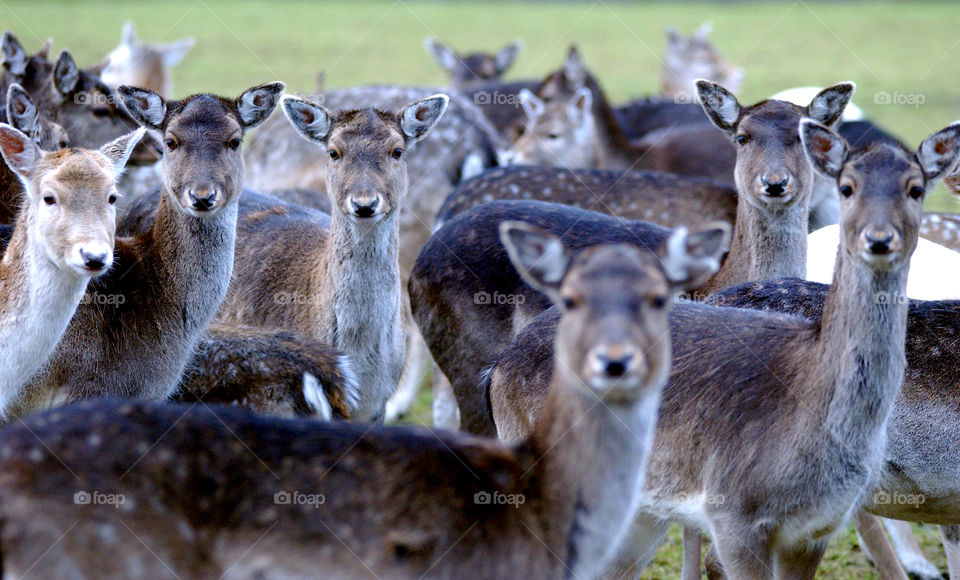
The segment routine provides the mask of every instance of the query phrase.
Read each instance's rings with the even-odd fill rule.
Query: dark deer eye
[[[553,140],[555,140],[560,138],[560,135],[557,133],[549,133],[548,135],[548,139]]]
[[[399,159],[403,156],[404,150],[400,148],[396,148],[392,151],[391,155],[393,159]]]
[[[235,150],[239,149],[239,148],[241,144],[241,139],[239,138],[233,138],[235,139],[231,139],[228,143],[228,146],[230,149]]]
[[[735,139],[738,145],[745,145],[749,140],[749,136],[746,134],[738,134]]]
[[[564,308],[568,310],[574,309],[578,305],[578,301],[572,297],[564,297],[563,302]]]
[[[168,137],[165,141],[167,148],[171,151],[175,150],[178,146],[177,142],[173,139]]]
[[[847,185],[839,186],[839,194],[845,198],[849,198],[853,194],[853,190],[851,186]]]
[[[329,154],[331,159],[335,161],[339,159],[340,159],[340,153],[334,149],[330,149],[328,152]]]
[[[114,205],[118,199],[116,194],[110,194],[108,197],[108,202],[110,205]]]
[[[653,308],[657,309],[661,309],[666,306],[667,301],[665,297],[661,296],[655,296],[650,299],[650,304]]]
[[[47,195],[43,197],[43,200],[46,205],[51,206],[55,204],[56,200],[54,196],[51,195]]]
[[[923,187],[918,186],[914,186],[909,189],[908,194],[913,199],[918,200],[924,195],[925,191]]]

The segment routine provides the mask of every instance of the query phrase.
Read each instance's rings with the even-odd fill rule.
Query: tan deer
[[[743,69],[734,66],[725,59],[707,38],[712,29],[712,23],[705,22],[691,35],[685,38],[675,27],[669,26],[666,31],[667,41],[662,64],[660,78],[661,95],[684,102],[695,103],[697,92],[696,82],[700,79],[706,79],[725,86],[733,92],[739,92],[743,77]]]
[[[134,86],[153,91],[165,98],[170,98],[174,95],[170,69],[182,61],[195,44],[194,38],[185,38],[161,44],[150,44],[141,42],[137,36],[133,21],[126,21],[123,26],[120,44],[106,56],[107,64],[101,75],[102,82],[114,88],[124,85]]]
[[[560,303],[575,297],[581,306],[566,313],[558,331],[557,371],[543,418],[527,440],[510,445],[440,431],[273,419],[230,408],[115,401],[83,403],[33,417],[0,433],[0,539],[4,575],[21,576],[30,571],[41,577],[107,576],[194,577],[232,576],[442,578],[474,577],[591,578],[602,570],[629,525],[643,477],[660,391],[670,369],[670,340],[664,340],[673,294],[715,271],[728,228],[674,232],[657,254],[628,245],[608,245],[570,256],[558,238],[521,223],[503,224],[503,238],[524,274]]]
[[[116,214],[114,207],[118,194],[115,183],[134,147],[144,133],[142,129],[105,146],[99,151],[75,149],[52,153],[42,151],[31,138],[9,125],[0,123],[0,151],[6,164],[21,179],[25,191],[23,207],[0,265],[0,420],[7,418],[9,408],[19,396],[22,388],[51,355],[83,298],[90,278],[105,273],[112,264]]]
[[[468,92],[477,87],[486,85],[493,81],[499,81],[504,74],[513,64],[523,47],[522,41],[518,39],[509,44],[494,54],[480,52],[467,54],[459,54],[447,45],[432,37],[426,37],[423,42],[425,49],[448,75],[451,89]]]

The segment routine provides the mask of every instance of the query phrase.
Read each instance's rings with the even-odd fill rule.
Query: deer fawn
[[[0,433],[0,539],[4,572],[15,577],[31,570],[42,576],[259,576],[263,575],[353,577],[461,577],[466,569],[476,578],[529,577],[534,578],[593,577],[610,558],[629,524],[642,479],[660,392],[670,369],[668,315],[673,294],[715,271],[728,229],[721,227],[694,232],[676,231],[657,254],[626,245],[603,246],[570,256],[557,238],[521,223],[505,223],[502,235],[521,272],[560,303],[576,300],[578,305],[566,310],[558,332],[557,371],[543,418],[527,440],[510,445],[443,432],[337,423],[272,419],[225,407],[184,406],[124,401],[87,402],[30,418]],[[297,100],[298,116],[314,110]],[[69,529],[69,541],[56,542]]]
[[[0,123],[0,152],[9,167],[22,181],[24,189],[24,206],[0,265],[0,419],[4,419],[26,383],[51,355],[81,301],[90,278],[105,273],[112,264],[115,226],[116,179],[144,131],[140,130],[106,145],[99,151],[72,149],[56,153],[42,152],[31,137],[6,124]]]
[[[126,21],[123,26],[120,44],[107,55],[107,64],[101,75],[102,81],[109,86],[116,87],[123,85],[134,86],[152,91],[167,99],[173,96],[173,90],[170,69],[179,63],[193,47],[195,42],[193,38],[186,38],[161,44],[146,44],[138,39],[133,21]]]
[[[156,219],[150,229],[137,237],[116,239],[113,270],[91,282],[88,292],[99,298],[81,305],[47,365],[28,384],[18,404],[17,414],[65,401],[107,395],[165,399],[173,393],[203,331],[220,306],[232,273],[238,197],[242,187],[244,165],[239,147],[246,130],[259,124],[273,111],[283,87],[281,82],[251,88],[234,100],[204,94],[169,103],[155,93],[125,86],[118,90],[128,111],[143,125],[162,134],[166,149],[163,160],[164,185]]]
[[[804,119],[799,130],[807,153],[816,170],[836,180],[842,199],[843,251],[838,254],[835,281],[824,301],[824,317],[818,322],[757,311],[692,304],[676,306],[671,319],[675,364],[665,390],[633,544],[624,543],[620,565],[646,564],[671,519],[712,532],[723,567],[733,577],[812,577],[830,536],[882,478],[886,426],[903,378],[907,307],[903,300],[910,255],[916,245],[925,189],[955,163],[960,153],[960,123],[929,137],[915,153],[888,144],[850,152],[841,139],[814,121]],[[530,362],[551,349],[547,333],[558,317],[552,310],[526,328],[488,374],[491,404],[501,435],[509,438],[524,432],[527,419],[536,414],[546,391]]]
[[[426,37],[423,42],[425,50],[432,56],[449,77],[450,87],[455,90],[468,92],[475,88],[500,80],[503,75],[513,64],[523,47],[523,43],[518,39],[503,48],[495,54],[482,53],[460,54],[433,37]]]

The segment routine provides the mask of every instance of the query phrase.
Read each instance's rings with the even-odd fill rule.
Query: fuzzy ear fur
[[[400,114],[400,126],[407,143],[413,143],[423,139],[442,117],[449,103],[449,97],[444,94],[437,94],[408,104]]]
[[[518,94],[518,98],[523,109],[529,119],[533,120],[542,115],[545,109],[545,105],[544,102],[528,89],[524,88]]]
[[[948,173],[952,173],[957,167],[960,154],[960,120],[935,133],[922,142],[917,151],[917,158],[928,182],[938,179]]]
[[[516,221],[506,221],[500,224],[500,238],[515,269],[526,282],[549,297],[557,304],[561,302],[559,292],[561,283],[570,263],[570,255],[560,238],[553,234],[524,222]]]
[[[157,130],[162,129],[166,116],[167,108],[164,99],[156,93],[150,90],[127,86],[120,86],[117,90],[124,107],[135,121],[142,126]]]
[[[691,232],[684,228],[680,228],[674,231],[658,252],[666,277],[677,290],[687,290],[699,287],[720,269],[722,256],[729,250],[731,231],[729,224],[722,222],[713,222],[696,231]]]
[[[281,101],[281,109],[288,120],[300,135],[309,141],[324,143],[329,136],[332,124],[331,117],[328,111],[321,106],[303,98],[290,95],[284,95]]]
[[[285,88],[285,84],[280,81],[259,85],[246,90],[236,99],[236,104],[242,122],[246,130],[255,127],[267,120],[276,107]]]
[[[65,96],[69,95],[74,91],[79,80],[79,70],[70,52],[64,49],[60,54],[54,69],[53,75],[55,88],[61,96]]]
[[[709,119],[716,126],[727,133],[733,134],[740,116],[741,108],[735,96],[729,91],[720,85],[710,81],[701,79],[696,81],[696,85],[701,106]]]
[[[517,39],[512,43],[503,48],[496,54],[495,63],[498,74],[502,74],[511,67],[522,50],[523,44],[521,40]]]
[[[99,151],[112,162],[114,173],[114,177],[117,178],[123,173],[127,162],[134,149],[143,137],[146,131],[146,127],[139,127],[136,131],[120,137],[101,147]]]
[[[451,73],[456,67],[458,59],[454,51],[435,38],[427,37],[423,41],[425,49],[446,72]]]
[[[848,148],[845,141],[826,127],[810,119],[801,119],[799,131],[801,140],[806,156],[816,171],[833,179],[838,177],[848,154]]]
[[[31,138],[15,128],[5,123],[0,123],[0,153],[10,169],[23,179],[29,178],[34,166],[42,154]]]
[[[829,127],[838,121],[842,116],[843,112],[853,96],[856,88],[854,82],[844,82],[825,89],[815,96],[807,108],[807,113],[809,117]]]

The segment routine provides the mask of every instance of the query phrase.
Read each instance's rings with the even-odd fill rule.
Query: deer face
[[[424,46],[427,51],[448,74],[451,86],[461,90],[467,90],[491,81],[498,80],[513,63],[521,50],[523,44],[518,40],[508,45],[495,54],[481,53],[474,53],[466,55],[460,55],[447,46],[435,39],[429,37],[424,39]]]
[[[511,165],[528,165],[562,166],[573,169],[594,167],[596,163],[596,147],[598,139],[592,108],[592,96],[589,89],[581,88],[570,99],[545,103],[528,90],[521,90],[519,97],[528,117],[527,127],[508,151],[506,157]]]
[[[800,129],[806,152],[816,170],[836,180],[841,202],[841,249],[874,271],[894,271],[906,265],[916,246],[923,214],[922,206],[926,191],[935,181],[956,166],[960,153],[960,123],[954,124],[927,138],[914,153],[892,144],[877,144],[865,149],[850,151],[844,140],[825,127],[806,119]]]
[[[835,123],[840,117],[854,90],[853,83],[842,83],[824,90],[815,97],[809,106],[801,107],[781,101],[767,100],[747,108],[742,108],[731,93],[718,84],[699,80],[697,84],[702,105],[710,120],[733,139],[737,151],[735,173],[735,180],[740,194],[751,205],[769,211],[781,211],[801,203],[808,204],[814,185],[814,173],[804,154],[798,130],[799,122],[805,116],[829,125]]]
[[[205,94],[167,103],[153,91],[123,86],[119,91],[130,114],[144,126],[160,132],[164,146],[163,168],[164,188],[178,207],[194,217],[203,218],[214,215],[237,200],[242,190],[244,169],[241,151],[242,140],[246,130],[263,122],[275,108],[284,87],[283,83],[271,83],[248,89],[235,100]]]
[[[712,28],[709,23],[705,23],[689,37],[685,37],[672,27],[667,29],[667,42],[661,75],[663,93],[667,95],[691,97],[696,94],[696,80],[701,79],[708,79],[726,86],[733,92],[738,92],[743,75],[742,69],[732,66],[719,52],[707,38]]]
[[[558,371],[573,383],[608,402],[626,402],[635,399],[650,388],[663,384],[669,370],[670,348],[668,311],[676,291],[697,286],[719,268],[719,259],[729,239],[729,227],[722,223],[692,234],[679,229],[657,254],[627,245],[604,245],[591,247],[571,257],[558,237],[521,222],[505,222],[501,226],[501,238],[515,266],[525,281],[547,294],[560,307],[562,315],[555,344]]]
[[[116,215],[114,206],[117,200],[116,180],[143,133],[142,129],[108,144],[99,151],[69,149],[44,154],[26,135],[7,125],[0,124],[0,149],[6,162],[26,185],[26,205],[24,213],[29,236],[38,242],[47,258],[62,269],[71,270],[81,276],[95,276],[106,272],[112,263]]]
[[[288,96],[284,98],[282,109],[292,124],[303,137],[324,145],[327,167],[327,191],[335,211],[353,223],[376,223],[396,212],[407,190],[406,150],[425,136],[441,117],[447,106],[448,98],[444,95],[436,95],[410,104],[398,113],[388,113],[370,108],[343,112],[332,115],[322,107],[304,99]]]

